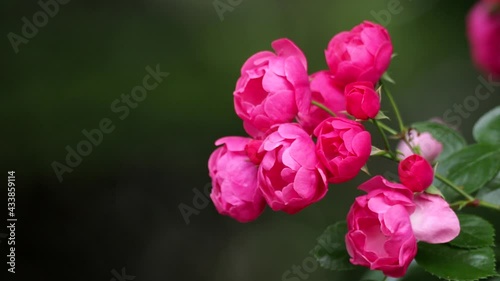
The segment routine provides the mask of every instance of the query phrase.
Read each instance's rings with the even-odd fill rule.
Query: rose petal
[[[448,203],[440,196],[423,193],[415,196],[414,201],[416,208],[410,217],[412,224],[413,230],[417,239],[432,244],[446,243],[457,237],[460,232],[460,224],[455,212],[450,208]]]

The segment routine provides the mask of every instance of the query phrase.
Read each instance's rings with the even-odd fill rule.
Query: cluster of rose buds
[[[467,31],[473,60],[480,69],[496,77],[500,77],[500,0],[482,0],[476,4],[468,15],[467,24]]]
[[[376,118],[380,109],[380,94],[375,88],[391,61],[393,47],[387,30],[379,25],[366,21],[349,31],[339,33],[332,38],[325,52],[328,69],[308,75],[307,60],[302,51],[290,39],[278,39],[271,44],[275,52],[264,51],[254,54],[244,64],[234,92],[234,105],[236,113],[243,121],[244,128],[250,137],[225,137],[216,141],[217,148],[210,157],[208,165],[212,184],[211,198],[218,212],[242,222],[254,221],[263,211],[266,204],[273,210],[293,214],[322,199],[328,191],[328,185],[346,182],[356,177],[369,159],[372,149],[370,133],[362,125],[363,121]],[[460,229],[457,217],[442,197],[422,192],[431,185],[434,177],[432,164],[443,148],[430,134],[410,131],[398,148],[402,154],[399,170],[401,184],[390,182],[378,175],[359,187],[369,194],[356,198],[348,215],[347,247],[352,263],[383,271],[386,275],[398,277],[403,275],[417,252],[417,240],[433,243],[445,243],[457,236]]]
[[[365,22],[346,32],[339,33],[332,38],[325,53],[329,69],[308,75],[307,60],[302,51],[290,39],[280,39],[273,42],[272,46],[275,52],[264,51],[254,54],[244,64],[234,92],[234,104],[236,113],[243,121],[244,128],[251,138],[227,137],[217,140],[216,145],[221,145],[210,157],[209,170],[213,183],[211,197],[220,214],[228,215],[241,222],[246,222],[256,219],[262,212],[266,203],[275,211],[281,210],[290,214],[295,213],[323,198],[328,190],[328,183],[341,183],[353,179],[367,162],[371,151],[371,136],[360,122],[375,117],[380,110],[380,97],[374,87],[388,67],[391,59],[392,45],[387,30],[381,26],[370,22]],[[320,108],[315,102],[321,104],[324,108]]]

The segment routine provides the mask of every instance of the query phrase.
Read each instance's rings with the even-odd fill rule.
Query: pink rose
[[[376,84],[388,67],[392,56],[393,49],[390,37],[386,29],[380,25],[365,20],[363,23],[355,27],[351,31],[341,32],[332,38],[325,53],[327,63],[334,76],[345,85],[352,82],[361,81],[369,81]]]
[[[258,187],[258,181],[257,176],[258,166],[251,162],[245,150],[251,139],[240,137],[225,137],[216,141],[215,145],[222,145],[213,152],[210,157],[208,162],[209,174],[212,179],[212,190],[210,196],[217,210],[220,214],[229,216],[240,222],[248,222],[256,219],[263,211],[265,207],[265,201]]]
[[[433,137],[429,132],[420,133],[415,130],[410,130],[407,136],[407,138],[411,146],[416,147],[420,151],[420,155],[424,158],[431,163],[435,161],[443,150],[443,147],[441,143],[435,139]],[[414,154],[411,148],[404,142],[400,141],[396,149],[402,153],[401,160],[409,156]]]
[[[315,128],[314,134],[317,138],[316,153],[327,171],[328,179],[329,183],[341,183],[349,180],[355,177],[368,160],[371,152],[371,137],[361,124],[345,118],[337,117],[330,117]]]
[[[345,89],[346,104],[347,112],[353,116],[358,119],[365,120],[376,117],[380,109],[380,97],[378,93],[374,90],[374,86],[371,82],[365,81],[359,81],[348,84]]]
[[[312,94],[312,100],[316,101],[324,105],[338,116],[343,114],[340,112],[346,110],[345,99],[342,87],[339,86],[334,80],[329,71],[320,71],[311,75],[311,81],[310,86]],[[311,104],[309,109],[306,113],[299,112],[299,122],[306,131],[311,134],[318,124],[329,117],[331,117],[331,115],[323,109]]]
[[[460,233],[460,225],[456,215],[445,200],[438,196],[423,193],[415,195],[403,185],[388,181],[381,176],[377,176],[360,185],[359,189],[366,191],[367,195],[357,197],[347,216],[348,230],[346,237],[346,245],[348,252],[351,257],[350,261],[354,264],[368,267],[372,270],[381,270],[385,275],[397,278],[404,276],[409,265],[417,253],[417,240],[435,244],[448,242],[454,239]]]
[[[296,124],[283,124],[273,127],[269,134],[264,140],[261,149],[266,152],[259,168],[258,178],[262,193],[268,204],[274,211],[281,210],[287,213],[292,214],[296,213],[309,205],[318,201],[324,197],[327,191],[328,186],[326,181],[326,177],[315,154],[315,145],[311,138],[301,127]]]
[[[495,76],[500,77],[500,1],[479,1],[471,10],[467,18],[467,31],[473,60],[480,69]]]
[[[406,158],[400,162],[398,168],[398,172],[401,183],[407,187],[414,192],[421,192],[428,188],[432,184],[434,176],[434,172],[432,166],[424,158],[419,155],[414,154]]]
[[[271,44],[277,54],[267,51],[260,52],[250,57],[244,64],[241,70],[241,76],[238,80],[234,94],[234,104],[236,113],[244,122],[244,127],[248,134],[256,138],[263,137],[265,132],[272,126],[293,121],[299,110],[306,112],[311,102],[306,58],[300,49],[291,41],[287,39],[278,39]]]

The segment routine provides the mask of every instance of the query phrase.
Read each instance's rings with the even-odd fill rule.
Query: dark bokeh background
[[[113,280],[112,270],[123,268],[138,281],[181,280],[210,280],[225,281],[282,280],[282,273],[304,261],[327,225],[344,218],[356,192],[355,187],[369,177],[361,175],[351,183],[332,187],[325,199],[294,216],[273,212],[269,208],[255,223],[241,224],[217,214],[211,203],[185,222],[179,210],[180,203],[193,207],[194,189],[202,192],[209,180],[206,164],[216,139],[223,136],[245,134],[233,110],[232,93],[241,65],[252,53],[270,48],[270,43],[277,38],[288,37],[298,44],[307,55],[310,73],[326,68],[323,51],[332,36],[365,20],[380,21],[372,15],[388,8],[390,0],[341,1],[243,0],[220,18],[213,5],[213,0],[167,0],[121,1],[73,0],[61,6],[59,12],[15,53],[7,37],[9,31],[21,35],[22,17],[31,18],[41,7],[34,1],[5,0],[1,2],[2,66],[0,104],[2,131],[1,144],[2,174],[14,168],[17,179],[17,280]],[[397,84],[391,87],[407,123],[439,116],[474,93],[479,81],[469,57],[464,18],[473,1],[400,0],[401,12],[386,21],[397,55],[389,70]],[[115,128],[88,156],[59,182],[51,166],[54,161],[64,163],[67,144],[73,148],[85,138],[81,130],[97,129],[102,118],[110,118]],[[148,66],[157,66],[170,75],[121,121],[110,109],[111,102],[141,83]],[[472,125],[484,112],[500,103],[499,88],[463,121],[460,128],[470,143]],[[318,269],[308,275],[307,280],[357,280],[365,270],[339,274]],[[369,163],[372,172],[396,171],[394,164],[378,159]],[[2,240],[0,250],[5,260],[7,241]],[[3,187],[1,202],[6,202],[6,186]]]

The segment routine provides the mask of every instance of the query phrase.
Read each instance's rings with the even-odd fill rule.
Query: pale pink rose
[[[348,113],[353,116],[357,119],[365,120],[376,117],[380,109],[380,98],[379,94],[375,91],[374,86],[371,82],[365,81],[359,81],[348,84],[345,89],[346,107]]]
[[[300,49],[291,41],[287,39],[280,39],[273,42],[272,46],[276,53],[266,51],[260,52],[250,57],[244,64],[241,70],[241,76],[238,80],[234,94],[234,104],[236,113],[244,122],[244,127],[248,134],[255,138],[262,138],[265,132],[274,125],[293,121],[299,111],[307,112],[311,102],[306,58]]]
[[[327,171],[328,181],[331,183],[341,183],[353,179],[367,162],[371,152],[371,136],[360,123],[345,118],[337,117],[330,117],[316,127],[313,134],[317,137],[316,150],[316,154]]]
[[[320,71],[311,75],[311,81],[310,86],[312,94],[312,100],[316,101],[324,105],[338,116],[343,116],[345,115],[341,112],[346,110],[346,104],[343,89],[343,87],[338,86],[329,71]],[[326,111],[312,104],[307,112],[299,112],[299,122],[306,131],[311,134],[318,124],[332,116]]]
[[[432,167],[428,162],[428,161],[419,155],[414,154],[406,158],[398,164],[398,172],[401,183],[414,192],[421,192],[428,188],[432,184],[434,176],[434,171]]]
[[[210,196],[217,210],[220,214],[229,216],[240,222],[248,222],[256,219],[263,211],[265,207],[265,201],[258,186],[258,181],[257,176],[258,166],[251,162],[245,150],[251,139],[240,137],[225,137],[216,141],[216,145],[221,146],[214,151],[211,155],[208,162],[209,174],[212,180],[212,190]]]
[[[431,163],[435,161],[439,156],[443,149],[442,144],[438,141],[428,132],[419,133],[418,131],[414,130],[410,130],[407,137],[411,146],[418,147],[421,156]],[[411,148],[404,142],[400,141],[396,149],[401,152],[400,159],[403,159],[409,156],[414,154]]]
[[[467,18],[467,32],[473,60],[478,67],[482,70],[497,77],[500,77],[500,1],[494,0],[488,1],[478,1],[469,14]]]
[[[368,21],[365,21],[350,31],[342,32],[334,36],[329,43],[325,52],[326,60],[330,70],[337,80],[342,81],[343,85],[358,81],[370,81],[375,85],[389,66],[393,50],[390,37],[386,29],[382,26]]]
[[[328,188],[325,175],[315,154],[315,146],[310,136],[297,124],[282,124],[274,127],[270,130],[269,135],[265,138],[261,147],[265,154],[260,165],[258,177],[261,190],[264,197],[271,208],[276,211],[281,210],[287,213],[292,214],[296,213],[309,205],[318,201],[324,197]]]
[[[398,278],[404,276],[409,265],[417,254],[417,240],[435,244],[448,242],[454,239],[460,233],[460,225],[456,215],[445,200],[439,196],[422,193],[416,195],[404,185],[388,181],[381,176],[377,176],[360,185],[359,189],[366,191],[367,195],[357,197],[348,214],[347,220],[348,226],[348,232],[346,236],[346,245],[348,252],[351,257],[350,261],[354,264],[368,267],[372,270],[381,270],[387,276]]]

